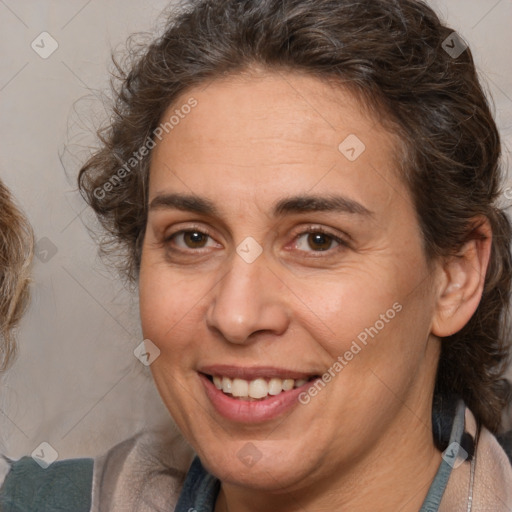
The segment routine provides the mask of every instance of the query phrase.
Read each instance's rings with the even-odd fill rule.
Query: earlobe
[[[480,302],[485,282],[486,271],[489,263],[492,241],[492,233],[488,219],[479,219],[477,226],[473,232],[472,239],[467,242],[456,255],[451,256],[446,259],[442,266],[443,279],[440,280],[436,309],[432,326],[432,334],[441,337],[453,335],[464,327],[475,312]]]

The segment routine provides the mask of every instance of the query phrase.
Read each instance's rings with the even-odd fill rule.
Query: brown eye
[[[209,236],[205,234],[198,231],[185,231],[180,234],[183,236],[183,240],[185,244],[188,248],[194,249],[201,248],[205,247],[208,240]]]
[[[170,250],[173,246],[181,250],[201,249],[215,246],[215,242],[208,234],[198,230],[182,230],[173,234],[166,239],[166,244]]]
[[[336,248],[339,246],[347,246],[342,240],[335,236],[330,234],[318,231],[314,231],[312,232],[307,232],[303,233],[297,237],[296,248],[305,252],[317,252],[328,251]]]
[[[308,245],[311,249],[315,250],[320,251],[328,250],[330,248],[333,241],[332,237],[329,236],[323,233],[310,233],[308,236]]]

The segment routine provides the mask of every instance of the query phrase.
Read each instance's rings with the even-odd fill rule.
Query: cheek
[[[334,358],[349,348],[352,341],[359,337],[364,338],[366,330],[378,323],[379,330],[383,330],[382,322],[392,322],[397,313],[393,306],[405,295],[398,284],[399,278],[389,269],[382,273],[382,268],[361,268],[353,267],[328,276],[302,280],[295,278],[287,280],[287,286],[299,300],[295,300],[294,312],[296,320],[305,327],[323,345],[325,350]]]
[[[433,309],[431,301],[426,294],[425,272],[421,265],[412,265],[412,270],[389,266],[385,272],[380,265],[373,269],[367,268],[363,273],[355,270],[338,278],[325,282],[319,287],[311,285],[303,288],[302,293],[309,310],[305,310],[302,323],[310,322],[309,331],[314,334],[334,363],[342,355],[341,365],[350,363],[352,369],[367,367],[372,368],[380,368],[384,363],[391,372],[405,370],[405,359],[409,358],[412,365],[416,364],[416,359],[421,356],[428,338]]]
[[[188,278],[179,275],[170,269],[160,265],[149,265],[142,259],[139,281],[139,303],[141,322],[144,337],[154,342],[162,351],[172,344],[174,350],[181,344],[189,344],[189,338],[193,337],[199,325],[198,319],[204,314],[205,300],[210,288],[203,276],[195,276]]]

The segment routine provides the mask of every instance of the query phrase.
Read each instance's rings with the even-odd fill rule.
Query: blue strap
[[[442,498],[446,489],[453,467],[460,450],[460,443],[464,432],[465,422],[465,405],[463,401],[459,399],[457,406],[453,426],[451,432],[448,449],[444,452],[442,461],[431,486],[427,495],[419,512],[438,512]]]

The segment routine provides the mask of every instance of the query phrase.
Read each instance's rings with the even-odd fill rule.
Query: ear
[[[468,322],[478,307],[483,291],[486,273],[489,262],[492,243],[492,232],[488,218],[480,217],[474,221],[476,226],[472,234],[472,239],[465,244],[457,254],[447,258],[442,265],[440,282],[435,314],[433,319],[432,334],[441,337],[449,336],[461,330]]]

